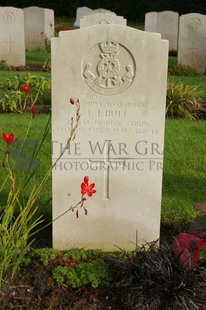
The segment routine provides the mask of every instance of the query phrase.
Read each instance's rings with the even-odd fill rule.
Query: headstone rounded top
[[[93,11],[89,12],[89,16],[91,14],[101,13],[105,13],[114,14],[116,15],[116,13],[115,13],[110,10],[105,9],[101,8],[97,8],[99,9],[91,10]]]

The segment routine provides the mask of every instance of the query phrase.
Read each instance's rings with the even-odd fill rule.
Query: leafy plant
[[[59,286],[65,284],[74,288],[84,286],[90,284],[93,288],[102,287],[109,287],[110,282],[110,278],[107,266],[103,259],[97,259],[92,261],[87,261],[78,263],[75,267],[63,266],[58,266],[52,269],[52,274],[54,279]]]
[[[60,255],[63,261],[63,262],[67,260],[73,260],[77,262],[92,259],[99,257],[102,257],[103,255],[102,251],[97,249],[87,250],[75,248],[67,251],[61,251],[61,255]],[[42,248],[40,249],[35,249],[29,254],[28,258],[31,258],[36,257],[41,261],[44,266],[48,266],[48,265],[51,260],[55,260],[58,255],[59,257],[59,251],[55,249],[47,248]]]
[[[8,65],[6,60],[0,60],[0,70],[10,71],[11,69],[12,68]]]
[[[174,65],[170,65],[168,69],[168,73],[171,77],[171,75],[178,76],[195,76],[200,75],[195,69],[189,66],[187,66],[179,64],[172,64]]]
[[[2,132],[2,137],[7,146],[7,148],[5,152],[2,166],[8,171],[8,175],[0,188],[1,192],[8,181],[9,184],[9,190],[6,205],[1,207],[0,212],[0,289],[6,277],[10,274],[14,276],[19,267],[25,259],[25,255],[33,241],[31,238],[40,230],[35,228],[42,222],[42,218],[37,216],[37,209],[36,202],[47,180],[56,164],[68,148],[75,136],[76,128],[78,127],[80,119],[80,104],[78,99],[71,98],[70,100],[71,104],[76,105],[76,118],[71,120],[71,124],[70,133],[65,146],[59,156],[43,177],[38,186],[34,186],[28,194],[28,198],[25,198],[24,193],[25,187],[31,179],[35,171],[31,170],[26,176],[27,180],[22,183],[17,183],[13,165],[11,165],[10,156],[12,151],[11,147],[18,139],[13,133],[7,134]],[[90,195],[93,190],[92,194],[96,192],[93,188],[95,183],[89,184],[89,177],[85,177],[82,186],[86,192],[82,192],[81,198],[79,202],[69,208],[55,219],[56,220],[68,212],[76,209],[76,215],[78,215],[78,208],[83,208],[86,214],[86,210],[84,206],[86,199],[84,195]],[[34,111],[31,111],[28,127],[25,134],[24,141],[26,141],[34,114]],[[43,135],[42,134],[40,145],[35,152],[35,157],[40,150],[48,131],[46,129]],[[26,92],[30,91],[30,84],[22,85],[22,91]],[[45,227],[52,223],[48,223]]]
[[[164,244],[158,246],[158,242],[153,242],[141,247],[137,247],[136,251],[132,253],[124,253],[123,259],[113,259],[111,262],[111,266],[115,269],[117,276],[117,282],[126,293],[126,301],[125,301],[127,309],[155,310],[196,309],[204,309],[205,301],[205,285],[204,276],[201,272],[201,269],[195,268],[189,269],[182,265],[180,259],[173,252],[170,245]]]
[[[176,82],[171,78],[168,79],[167,89],[166,112],[166,116],[173,117],[183,118],[187,118],[193,120],[202,118],[206,112],[206,105],[204,101],[199,97],[200,90],[196,87],[183,84],[184,83],[178,83]]]
[[[25,75],[17,76],[8,79],[0,85],[0,104],[4,111],[14,111],[20,113],[22,113],[27,110],[38,101],[40,97],[44,95],[46,91],[50,91],[51,87],[50,80],[43,76],[39,76],[27,73]],[[30,85],[31,91],[21,91],[21,87],[25,85]]]
[[[58,251],[54,249],[47,249],[36,249],[29,253],[27,259],[27,263],[31,263],[34,258],[38,258],[38,259],[45,267],[50,269],[52,273],[53,278],[58,285],[62,285],[64,284],[75,288],[83,286],[90,284],[93,288],[102,287],[109,287],[111,278],[108,271],[108,266],[104,259],[105,254],[100,250],[95,250],[73,249],[66,251]]]

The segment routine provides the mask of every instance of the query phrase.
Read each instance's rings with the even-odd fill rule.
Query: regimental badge
[[[134,59],[132,55],[127,48],[120,44],[112,38],[108,38],[94,46],[89,52],[84,61],[83,66],[83,77],[87,85],[94,91],[103,95],[111,95],[116,94],[122,92],[128,88],[132,83],[134,79],[135,75],[136,68]]]

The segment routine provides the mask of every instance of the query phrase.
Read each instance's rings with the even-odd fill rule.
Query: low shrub
[[[8,78],[5,82],[0,85],[0,105],[3,111],[10,111],[15,112],[22,113],[28,110],[28,108],[35,104],[41,97],[45,96],[45,93],[51,90],[51,81],[43,76],[27,73],[23,75],[16,76],[13,78]],[[27,91],[22,91],[22,87],[25,85],[30,85],[30,89]]]
[[[51,271],[52,276],[54,280],[58,286],[65,285],[77,288],[82,286],[89,285],[94,288],[101,287],[109,287],[111,280],[108,270],[108,265],[104,260],[105,254],[100,250],[95,250],[73,249],[66,251],[59,251],[52,249],[42,248],[44,249],[37,249],[30,253],[26,260],[27,264],[31,262],[36,257],[45,267]]]
[[[206,103],[199,97],[200,91],[198,87],[187,85],[179,82],[175,82],[174,79],[170,78],[168,80],[167,88],[166,111],[166,116],[171,117],[183,118],[187,118],[193,120],[197,119],[204,118],[206,111]]]
[[[0,70],[6,71],[10,71],[11,69],[12,68],[8,65],[6,60],[0,60]]]
[[[194,268],[188,269],[182,264],[179,258],[174,254],[170,245],[164,244],[158,246],[158,242],[153,242],[144,246],[138,247],[136,251],[132,253],[124,253],[124,259],[118,260],[114,259],[110,262],[118,275],[118,279],[116,281],[120,283],[119,285],[126,291],[126,309],[157,310],[205,309],[205,281],[200,268]]]
[[[174,65],[170,65],[168,69],[168,75],[171,76],[171,75],[178,76],[195,76],[200,75],[195,69],[189,66],[187,66],[179,64],[172,64]]]

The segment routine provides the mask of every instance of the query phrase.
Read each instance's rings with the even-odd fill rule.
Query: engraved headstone
[[[29,50],[41,49],[45,49],[45,40],[50,40],[50,39],[52,35],[52,31],[54,30],[54,25],[53,12],[43,8],[33,6],[31,7],[24,8],[25,33],[25,41],[26,49]]]
[[[73,212],[69,212],[53,222],[53,247],[61,249],[76,247],[91,248],[101,248],[108,251],[117,251],[116,245],[126,249],[135,249],[135,243],[142,244],[159,238],[160,226],[162,171],[166,92],[167,78],[168,44],[167,40],[161,40],[161,35],[146,32],[120,25],[104,25],[91,26],[68,32],[60,32],[59,38],[52,38],[52,123],[53,163],[59,155],[68,138],[71,126],[70,118],[75,115],[75,107],[68,102],[70,97],[80,98],[81,114],[80,125],[77,130],[75,139],[69,148],[53,170],[53,219],[57,218],[71,206],[80,200],[80,185],[85,175],[89,177],[89,181],[94,182],[97,193],[85,202],[85,206],[88,210],[87,216],[80,212],[78,220]]]
[[[179,15],[177,12],[169,11],[162,11],[164,12],[159,12],[157,16],[157,32],[161,34],[162,38],[163,39],[167,39],[169,42],[169,50],[172,51],[177,51],[178,32],[179,22]]]
[[[116,14],[106,13],[97,13],[93,14],[89,14],[80,19],[80,28],[89,26],[97,24],[118,24],[127,26],[126,25],[127,21],[121,16],[117,16]]]
[[[75,28],[76,27],[80,27],[80,19],[88,14],[93,10],[85,6],[83,7],[81,7],[77,8],[76,15],[76,19],[74,23]]]
[[[157,33],[157,17],[158,13],[156,12],[149,12],[145,14],[145,25],[144,30],[148,32],[152,32]]]
[[[189,66],[195,69],[198,73],[203,74],[205,73],[206,57],[206,15],[199,14],[195,13],[190,13],[192,14],[187,14],[180,16],[179,38],[178,45],[178,64]]]
[[[13,7],[0,7],[0,59],[6,60],[8,65],[19,66],[25,66],[25,49],[24,26],[24,18],[22,9],[18,9]]]

